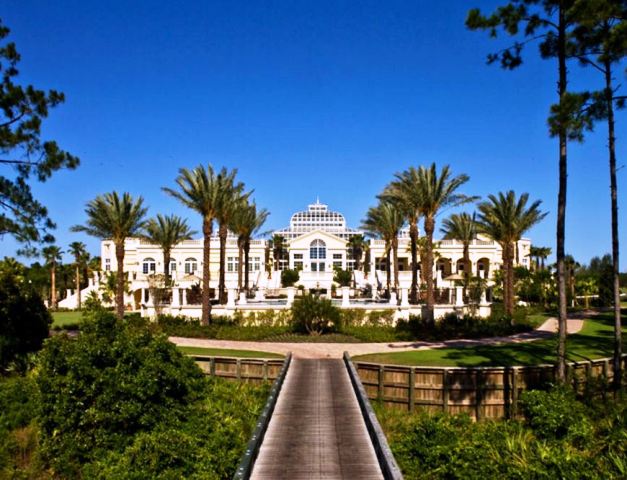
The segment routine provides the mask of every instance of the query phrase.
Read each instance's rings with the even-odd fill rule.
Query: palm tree
[[[535,255],[537,259],[537,267],[542,270],[545,270],[545,261],[551,254],[553,250],[549,247],[534,247],[532,246],[531,250]]]
[[[571,301],[571,307],[575,307],[576,298],[575,289],[575,279],[577,271],[581,266],[574,258],[572,255],[568,254],[564,257],[564,263],[566,275],[567,285],[569,292],[568,291]]]
[[[274,259],[275,265],[274,269],[279,271],[280,267],[280,260],[284,257],[286,249],[286,245],[284,237],[280,235],[274,234],[271,241],[272,254]]]
[[[497,196],[489,195],[488,200],[479,204],[479,218],[477,222],[478,230],[500,244],[502,248],[504,279],[503,285],[505,312],[511,317],[514,310],[515,289],[514,280],[514,246],[521,238],[524,233],[543,219],[548,214],[539,210],[541,203],[539,199],[528,206],[529,194],[525,193],[518,198],[512,190],[505,193],[499,192]]]
[[[81,280],[80,273],[81,268],[88,260],[89,255],[86,250],[86,246],[83,242],[75,241],[70,244],[68,252],[74,257],[75,263],[75,285],[77,293],[77,307],[80,311],[82,307],[80,281]]]
[[[412,278],[409,296],[412,303],[417,303],[418,299],[418,226],[422,197],[421,185],[417,178],[419,170],[412,167],[406,171],[395,174],[395,180],[385,188],[379,198],[394,203],[401,212],[409,224],[411,266]]]
[[[240,182],[236,182],[235,179],[237,172],[236,168],[230,171],[223,167],[216,177],[217,192],[216,203],[216,219],[218,223],[218,233],[220,244],[218,297],[221,304],[225,304],[227,300],[226,295],[225,281],[226,277],[226,246],[228,234],[228,227],[240,207],[247,202],[248,198],[252,192],[244,193],[244,184]]]
[[[124,260],[125,251],[124,246],[126,238],[140,236],[145,225],[145,217],[147,210],[143,205],[143,197],[135,199],[127,192],[120,197],[116,191],[98,196],[87,204],[85,211],[88,218],[86,224],[73,226],[71,230],[75,232],[84,232],[92,236],[102,239],[109,239],[113,241],[115,247],[117,267],[115,303],[117,317],[122,319],[124,315],[124,293],[125,289]]]
[[[197,232],[190,229],[185,219],[173,214],[168,216],[159,214],[154,218],[152,218],[147,221],[143,238],[160,247],[163,251],[164,269],[165,285],[169,287],[170,281],[170,272],[171,250],[180,242],[191,239]]]
[[[203,246],[202,279],[202,307],[201,322],[205,325],[209,325],[211,318],[211,303],[209,287],[210,277],[210,243],[213,230],[213,222],[217,216],[219,190],[217,176],[210,164],[206,169],[201,165],[191,170],[180,168],[176,182],[180,191],[164,187],[163,190],[189,208],[199,213],[202,217]]]
[[[417,208],[417,214],[424,219],[424,228],[426,239],[425,257],[423,262],[426,285],[426,322],[433,322],[434,318],[433,314],[435,301],[434,296],[433,267],[434,262],[433,253],[433,236],[435,229],[435,218],[442,208],[457,206],[474,201],[478,197],[471,197],[455,192],[470,179],[464,174],[453,177],[448,165],[444,166],[438,174],[435,162],[429,168],[421,166],[417,169],[412,167],[397,176],[397,180],[391,184],[392,191],[398,191],[397,196],[402,202],[404,198]]]
[[[463,296],[466,297],[466,292],[471,276],[471,264],[469,250],[471,242],[476,238],[477,230],[475,215],[474,213],[471,215],[465,212],[460,214],[453,214],[448,218],[443,221],[443,225],[441,229],[445,239],[455,239],[461,241],[463,245],[464,277],[464,287]]]
[[[238,237],[239,262],[238,277],[238,286],[242,289],[242,264],[244,272],[244,289],[248,292],[249,284],[249,266],[250,243],[254,235],[258,233],[269,216],[269,212],[265,209],[257,210],[257,205],[253,202],[249,204],[245,204],[238,210],[233,218],[231,229]]]
[[[61,259],[62,252],[59,246],[51,245],[43,248],[42,253],[47,265],[50,267],[51,289],[50,305],[52,309],[56,309],[57,307],[56,277],[56,268]]]
[[[387,289],[390,293],[391,271],[390,253],[392,255],[394,266],[394,286],[396,290],[399,284],[398,277],[398,233],[405,223],[405,219],[394,203],[387,201],[381,201],[377,206],[369,208],[365,218],[362,222],[362,227],[371,237],[382,238],[385,242],[385,252],[387,259],[386,275],[387,277]]]
[[[366,242],[364,236],[360,234],[351,236],[348,242],[348,249],[354,261],[354,270],[360,270],[361,264],[361,259],[366,248]]]

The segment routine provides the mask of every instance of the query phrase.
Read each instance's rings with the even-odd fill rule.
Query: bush
[[[351,285],[353,275],[351,271],[347,270],[337,269],[334,272],[334,276],[333,280],[341,286],[339,287],[347,287]]]
[[[186,405],[197,399],[202,391],[203,376],[199,368],[163,336],[154,335],[135,320],[130,322],[119,321],[110,313],[100,312],[92,319],[86,318],[81,332],[74,340],[62,335],[51,338],[41,353],[37,381],[41,394],[41,431],[43,454],[59,474],[75,477],[83,464],[97,459],[108,451],[120,451],[130,444],[136,434],[150,430],[158,423],[184,417]]]
[[[292,319],[294,331],[311,335],[319,335],[340,330],[340,313],[339,309],[333,306],[331,300],[314,295],[308,294],[296,299],[292,306]]]
[[[284,288],[288,287],[292,287],[299,279],[299,270],[294,270],[286,269],[281,272],[281,284]]]
[[[25,369],[24,363],[29,353],[39,350],[42,346],[44,339],[48,337],[52,319],[39,294],[25,284],[9,272],[5,272],[0,277],[0,372],[12,365],[21,370]]]

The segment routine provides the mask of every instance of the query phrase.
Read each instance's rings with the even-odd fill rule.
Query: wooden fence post
[[[269,372],[268,360],[264,360],[263,363],[263,380],[266,381],[268,380]]]
[[[512,394],[511,404],[512,418],[516,418],[518,415],[518,379],[519,367],[515,366],[512,369],[512,389],[511,396]]]
[[[210,376],[215,376],[216,374],[216,368],[215,361],[215,357],[211,357],[210,360]]]
[[[236,361],[236,375],[238,380],[242,379],[241,378],[241,368],[242,370],[241,360],[239,357]]]
[[[382,401],[384,396],[384,370],[385,366],[380,364],[378,374],[378,392],[377,397],[379,401]]]
[[[410,412],[414,412],[415,394],[415,368],[410,366],[409,377],[409,385],[408,396],[409,404],[408,408]]]
[[[448,369],[444,368],[443,371],[442,383],[443,385],[443,411],[448,413],[449,409],[449,388]]]

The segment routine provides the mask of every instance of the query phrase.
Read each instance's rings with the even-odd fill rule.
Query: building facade
[[[288,268],[299,271],[299,279],[296,285],[307,289],[331,291],[335,269],[352,271],[354,287],[379,291],[387,285],[387,257],[384,240],[368,239],[366,251],[360,260],[360,270],[355,270],[355,261],[347,244],[353,235],[363,235],[362,231],[348,227],[344,216],[340,213],[329,210],[328,206],[317,201],[305,210],[292,214],[289,227],[273,232],[284,238],[284,253],[281,259],[272,259],[273,249],[270,240],[256,239],[251,242],[249,272],[250,291],[278,292],[281,287],[281,270]],[[141,239],[129,238],[125,244],[124,270],[128,272],[130,293],[126,302],[133,308],[138,308],[147,298],[152,279],[163,272],[163,253],[159,247]],[[179,243],[171,252],[170,272],[176,289],[185,292],[201,286],[202,266],[202,240],[190,240]],[[435,245],[435,258],[433,275],[438,289],[454,286],[454,281],[447,278],[464,272],[463,244],[456,240],[436,240]],[[502,265],[502,249],[498,243],[486,238],[479,237],[470,244],[471,274],[490,281]],[[408,289],[411,283],[411,260],[409,239],[406,229],[399,233],[398,263],[391,266],[391,284],[395,287],[393,279],[398,275],[398,289]],[[236,237],[229,235],[226,248],[226,288],[232,290],[242,285],[239,254]],[[209,289],[217,290],[219,275],[219,241],[216,235],[211,241]],[[101,245],[102,271],[117,271],[114,244],[110,241],[103,241]],[[529,267],[530,239],[522,239],[517,246],[517,264]],[[181,303],[187,301],[182,297],[175,300]]]

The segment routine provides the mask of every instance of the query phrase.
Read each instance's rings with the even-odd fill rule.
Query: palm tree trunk
[[[391,249],[389,243],[386,247],[386,286],[388,294],[389,296],[391,289]]]
[[[212,231],[212,220],[204,217],[203,224],[203,263],[202,282],[203,284],[201,302],[202,300],[202,306],[201,323],[204,325],[209,325],[211,321],[211,309],[210,286],[210,246]]]
[[[227,225],[224,223],[219,224],[219,239],[220,243],[219,262],[219,283],[218,287],[219,293],[218,292],[219,303],[223,305],[226,304],[227,299],[226,298],[225,277],[226,269],[226,246],[228,231]]]
[[[620,291],[618,214],[617,195],[616,161],[615,142],[615,125],[613,101],[612,69],[610,60],[606,58],[604,63],[606,87],[605,89],[608,112],[608,140],[610,175],[611,203],[611,221],[613,286],[614,310],[614,344],[613,367],[613,384],[616,390],[621,389],[622,381],[622,335]]]
[[[80,279],[80,267],[77,258],[75,269],[75,283],[77,294],[77,306],[78,310],[81,310],[81,300]]]
[[[557,383],[566,383],[566,350],[567,316],[566,281],[564,260],[565,254],[565,232],[567,189],[567,134],[565,125],[561,125],[559,131],[559,184],[558,197],[556,247],[558,288],[558,340],[557,355],[558,359],[557,374]],[[558,35],[557,39],[559,71],[558,91],[560,99],[560,105],[564,106],[567,89],[566,46],[566,32],[565,7],[560,4],[559,12]]]
[[[247,295],[249,291],[249,265],[250,257],[249,259],[250,249],[250,242],[248,239],[244,244],[244,287]]]
[[[56,262],[53,260],[51,263],[51,308],[56,310],[57,306],[56,282]]]
[[[124,269],[124,257],[125,253],[124,248],[124,241],[115,245],[116,251],[117,272],[116,279],[116,291],[115,295],[116,313],[118,319],[122,320],[124,316],[124,292],[125,288]]]
[[[412,276],[410,292],[410,301],[413,303],[417,303],[418,299],[417,287],[418,285],[418,271],[417,248],[417,239],[418,235],[417,220],[416,218],[412,218],[410,223],[410,227],[409,231],[410,237],[411,265]]]
[[[167,289],[170,285],[170,271],[171,253],[169,249],[163,249],[164,265],[164,274],[165,286]]]
[[[238,288],[241,292],[242,286],[242,276],[243,250],[242,246],[238,244]]]
[[[394,285],[395,291],[398,291],[399,286],[399,282],[398,259],[398,238],[396,235],[392,241],[393,254],[394,270]]]
[[[463,296],[465,300],[467,297],[467,291],[469,283],[471,276],[471,264],[469,252],[469,242],[464,242],[463,245],[464,272],[464,281]]]
[[[507,255],[507,268],[505,273],[506,275],[507,295],[506,314],[509,315],[513,322],[513,318],[515,303],[514,278],[514,268],[515,246],[515,242],[511,242],[506,247],[508,252]]]
[[[426,283],[426,317],[425,319],[427,323],[434,323],[434,306],[435,302],[434,295],[433,270],[433,235],[435,227],[435,220],[431,217],[425,217],[425,223],[426,245],[425,251]]]

